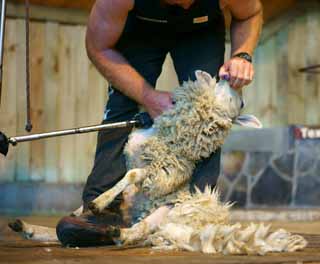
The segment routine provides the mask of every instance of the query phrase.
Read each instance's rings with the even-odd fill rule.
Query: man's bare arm
[[[129,11],[133,8],[134,0],[97,0],[93,8],[89,18],[86,37],[86,42],[87,52],[90,59],[102,75],[117,89],[127,96],[146,108],[153,118],[158,115],[163,111],[171,105],[171,94],[154,91],[153,88],[127,61],[115,48],[115,46],[123,31]]]
[[[260,0],[221,0],[221,4],[222,8],[227,8],[230,12],[232,16],[231,31],[231,52],[232,56],[240,52],[246,52],[252,55],[253,54],[258,42],[263,22],[262,7]],[[232,87],[238,89],[245,85],[247,85],[252,81],[254,74],[253,65],[243,59],[235,57],[227,61],[221,69],[219,75],[221,77],[227,74],[230,78],[230,83]]]
[[[232,17],[231,32],[232,54],[236,54],[240,52],[246,52],[252,55],[256,46],[258,42],[262,26],[263,17],[262,14],[262,6],[260,0],[229,0],[227,6],[231,13]]]

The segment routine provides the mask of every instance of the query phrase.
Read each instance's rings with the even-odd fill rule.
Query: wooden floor
[[[120,263],[141,263],[164,264],[175,263],[179,264],[190,263],[231,264],[240,263],[244,263],[248,264],[253,263],[286,263],[292,263],[296,264],[309,263],[320,263],[320,222],[277,222],[273,223],[274,228],[282,227],[287,229],[292,232],[303,234],[310,244],[304,251],[300,252],[281,254],[269,254],[266,256],[235,256],[207,255],[198,253],[180,252],[161,252],[146,248],[136,248],[132,247],[128,248],[110,247],[88,248],[63,248],[59,245],[49,245],[25,241],[21,239],[7,228],[8,217],[0,217],[0,263],[27,263],[33,264],[56,263],[78,264],[87,263],[99,264]],[[23,219],[35,224],[40,224],[50,226],[54,226],[58,219],[55,217],[24,217]]]

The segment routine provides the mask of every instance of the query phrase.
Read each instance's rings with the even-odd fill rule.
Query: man
[[[154,87],[160,74],[165,57],[170,53],[180,82],[190,79],[194,79],[195,70],[200,69],[229,80],[231,86],[238,90],[252,81],[254,73],[251,57],[257,44],[262,24],[262,9],[260,0],[97,0],[92,10],[88,24],[86,42],[88,56],[99,71],[110,82],[109,100],[106,107],[104,123],[120,121],[132,119],[137,112],[139,104],[154,118],[172,106],[172,94],[168,92],[156,91]],[[83,200],[85,211],[89,202],[114,185],[123,177],[126,171],[123,149],[131,129],[120,129],[99,133],[94,167],[88,178],[83,194]],[[57,227],[57,234],[62,243],[80,246],[106,244],[113,242],[108,235],[108,224],[124,224],[119,213],[119,202],[115,201],[109,208],[117,212],[112,216],[98,218],[87,213],[82,218],[74,218],[68,217],[61,220]],[[220,150],[213,155],[198,164],[191,182],[202,190],[205,185],[215,186],[219,174],[220,166]],[[225,23],[222,9],[228,10],[232,16],[231,31],[232,57],[224,63],[225,41]]]

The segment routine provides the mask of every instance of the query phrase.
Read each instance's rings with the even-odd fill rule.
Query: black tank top
[[[191,32],[191,31],[209,27],[214,32],[224,34],[225,28],[224,17],[219,5],[219,0],[195,0],[191,7],[186,10],[181,7],[174,5],[161,4],[161,0],[135,0],[135,4],[133,10],[129,13],[125,29],[125,32],[136,33],[157,33],[155,34],[173,32]]]

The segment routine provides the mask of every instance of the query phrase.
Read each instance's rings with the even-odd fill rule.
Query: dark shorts
[[[213,76],[217,75],[218,71],[224,60],[225,43],[224,35],[209,28],[187,33],[165,34],[158,34],[154,36],[150,36],[150,34],[140,34],[123,36],[118,43],[117,48],[137,71],[154,87],[161,72],[166,55],[170,53],[180,83],[189,79],[195,79],[194,73],[197,69],[209,72]],[[125,158],[122,151],[127,140],[131,129],[118,129],[108,131],[99,132],[95,158],[94,166],[87,180],[83,193],[83,201],[85,206],[102,193],[116,184],[126,174]],[[109,87],[109,99],[106,107],[104,123],[127,120],[131,119],[138,111],[138,107],[136,103],[122,94],[113,87]],[[192,178],[192,183],[202,189],[207,185],[215,186],[220,170],[220,150],[209,158],[201,161],[197,166]]]

